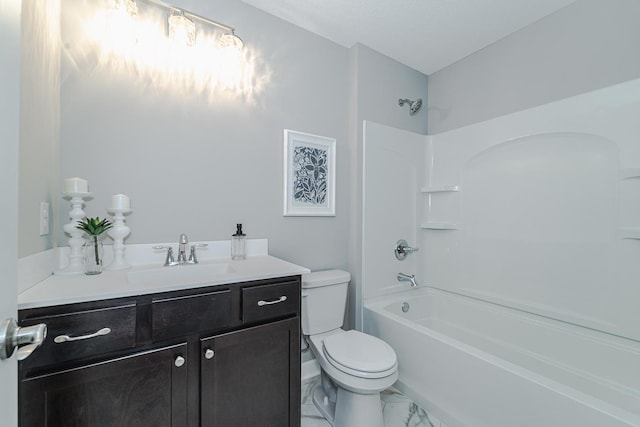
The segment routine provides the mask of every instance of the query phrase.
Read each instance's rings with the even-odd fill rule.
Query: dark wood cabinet
[[[28,325],[43,322],[49,324],[49,334],[41,349],[19,364],[19,389],[20,427],[100,427],[105,426],[166,427],[300,427],[300,276],[238,283],[125,298],[23,310],[19,312],[19,324]]]
[[[201,395],[202,399],[201,418],[203,426],[248,426],[277,427],[298,425],[300,418],[299,394],[289,385],[300,383],[298,322],[293,318],[264,325],[256,326],[248,329],[207,338],[201,340]]]
[[[21,425],[32,427],[58,426],[73,427],[121,427],[136,426],[141,427],[186,426],[187,404],[187,370],[185,363],[187,343],[138,353],[103,362],[95,363],[25,379],[20,384]]]

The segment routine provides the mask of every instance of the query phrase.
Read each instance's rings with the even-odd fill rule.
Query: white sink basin
[[[157,267],[141,270],[136,270],[127,272],[127,279],[128,283],[136,285],[154,285],[159,286],[177,284],[199,284],[220,279],[223,275],[224,276],[235,272],[228,263],[210,263],[208,264],[199,264],[195,265],[189,264],[167,267]]]

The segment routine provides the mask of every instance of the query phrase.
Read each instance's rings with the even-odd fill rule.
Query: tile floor
[[[395,389],[388,389],[381,394],[385,427],[446,427],[432,417],[431,417],[420,407]],[[301,421],[301,427],[331,427],[329,423],[323,418],[314,405],[312,399],[313,389],[321,381],[319,376],[310,379],[302,383]]]

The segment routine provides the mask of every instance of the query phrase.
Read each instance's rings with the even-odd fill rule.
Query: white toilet
[[[315,389],[313,399],[315,405],[333,427],[384,427],[380,397],[380,392],[391,386],[398,379],[397,358],[394,350],[382,340],[355,330],[346,331],[342,330],[350,273],[338,270],[328,270],[302,275],[302,333],[308,337],[308,342],[322,370],[322,384]]]

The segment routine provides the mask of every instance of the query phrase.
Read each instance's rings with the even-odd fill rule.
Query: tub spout
[[[397,280],[400,281],[408,281],[411,283],[411,287],[417,287],[418,285],[415,278],[415,275],[411,275],[400,272],[397,276]]]

